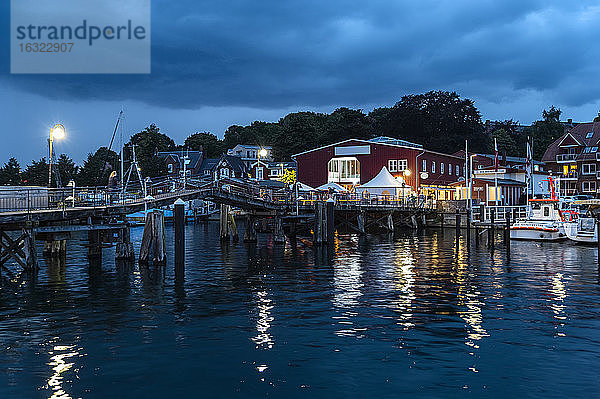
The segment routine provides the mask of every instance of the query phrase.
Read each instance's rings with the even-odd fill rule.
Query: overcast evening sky
[[[461,96],[473,99],[484,119],[514,119],[526,124],[538,119],[543,109],[555,104],[563,110],[563,118],[589,122],[600,109],[600,7],[589,1],[470,0],[368,1],[298,1],[266,0],[242,1],[152,0],[152,71],[151,75],[10,75],[9,47],[10,1],[3,1],[0,12],[2,58],[0,62],[1,164],[14,155],[24,164],[46,155],[49,126],[60,121],[67,127],[68,139],[58,144],[57,153],[65,152],[79,163],[99,146],[108,145],[119,109],[125,109],[124,130],[130,136],[154,122],[178,144],[195,131],[209,131],[221,137],[228,126],[260,120],[275,121],[289,112],[308,110],[327,113],[341,106],[361,108],[367,112],[378,106],[391,106],[404,95],[435,89],[457,91]]]

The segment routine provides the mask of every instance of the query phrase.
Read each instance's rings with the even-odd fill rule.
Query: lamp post
[[[62,124],[56,124],[51,128],[48,143],[49,141],[49,172],[48,187],[51,188],[52,170],[52,164],[53,142],[55,139],[60,140],[64,138],[66,130]]]
[[[407,168],[403,172],[404,177],[409,177],[411,174],[411,170]],[[405,205],[404,202],[405,194],[404,192],[406,184],[404,182],[403,185],[403,189],[402,187],[403,197],[403,206]],[[403,179],[405,182],[407,181]]]
[[[264,148],[260,148],[257,154],[257,163],[256,178],[257,182],[259,180],[258,177],[258,169],[260,166],[260,160],[261,156],[265,159],[268,153],[266,149]]]

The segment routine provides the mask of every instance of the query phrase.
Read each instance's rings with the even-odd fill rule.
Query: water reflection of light
[[[482,309],[485,304],[480,299],[481,293],[472,287],[472,283],[469,279],[469,272],[466,263],[459,263],[456,267],[456,275],[455,279],[458,286],[458,305],[463,309],[458,311],[458,315],[464,320],[467,326],[467,334],[465,344],[475,349],[479,348],[477,342],[485,337],[489,336],[488,332],[482,326],[483,320]]]
[[[564,321],[567,319],[564,309],[565,309],[564,300],[567,296],[564,282],[563,281],[563,273],[556,273],[552,278],[552,284],[550,289],[552,296],[551,308],[554,314],[554,318],[560,321],[559,325],[555,328],[561,327],[565,325]],[[557,336],[565,336],[565,334],[561,332],[557,332]]]
[[[350,308],[359,304],[358,298],[362,295],[361,289],[364,285],[361,281],[361,277],[363,272],[360,266],[360,259],[355,256],[349,256],[344,258],[344,262],[337,262],[334,266],[334,290],[333,303],[334,307],[343,308]],[[363,337],[363,332],[367,329],[355,327],[352,319],[359,314],[350,310],[346,310],[339,315],[331,317],[339,324],[341,328],[335,331],[335,335],[342,336]]]
[[[257,335],[251,339],[256,344],[256,348],[271,349],[274,344],[273,336],[268,332],[274,319],[271,313],[271,309],[273,308],[272,301],[268,296],[267,291],[260,291],[256,293],[256,297],[258,313],[258,318],[256,324]]]
[[[64,399],[70,399],[71,397],[65,390],[63,383],[65,378],[64,374],[73,369],[76,373],[79,369],[74,369],[75,363],[71,361],[75,357],[81,357],[80,350],[74,345],[54,345],[52,351],[48,352],[51,356],[48,364],[51,368],[53,373],[47,381],[47,388],[52,389],[53,392],[50,398],[55,399],[59,398]]]
[[[410,320],[412,316],[412,304],[416,297],[414,291],[415,279],[413,269],[415,260],[411,252],[405,249],[401,249],[396,252],[394,275],[394,280],[395,286],[399,293],[395,306],[395,310],[399,313],[399,324],[403,326],[407,329],[414,325]]]
[[[358,305],[358,299],[362,294],[361,289],[364,285],[361,281],[361,277],[363,273],[361,268],[359,259],[355,256],[351,256],[346,258],[345,258],[343,263],[341,262],[336,263],[334,267],[334,293],[333,304],[337,307],[350,307]]]

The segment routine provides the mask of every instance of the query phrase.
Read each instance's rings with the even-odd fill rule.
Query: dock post
[[[335,208],[334,210],[335,202],[333,199],[329,198],[326,202],[325,225],[326,223],[326,242],[329,244],[333,243],[334,239],[335,229]]]
[[[475,226],[475,244],[477,248],[479,245],[480,235],[479,226],[477,223]]]
[[[25,259],[24,259],[29,271],[34,271],[38,269],[37,255],[35,245],[35,233],[33,229],[27,229],[23,228],[23,233],[25,237],[24,239],[23,250],[25,254]]]
[[[166,263],[166,247],[165,243],[164,222],[164,216],[163,212],[157,210],[152,213],[154,218],[153,235],[153,263],[156,264],[161,264],[161,265]]]
[[[491,209],[490,212],[490,227],[488,231],[488,241],[491,248],[493,248],[495,244],[494,241],[495,237],[495,224],[494,226],[495,220],[495,209]]]
[[[100,232],[97,230],[88,230],[88,258],[101,258],[102,254],[102,249],[100,237]]]
[[[173,214],[174,218],[174,226],[175,272],[176,276],[183,276],[185,269],[185,202],[179,198],[175,201]]]
[[[247,214],[246,219],[246,227],[243,240],[245,242],[255,242],[257,241],[257,237],[255,225],[255,219],[253,215],[249,214]]]
[[[361,235],[364,235],[365,233],[365,213],[364,211],[360,211],[357,216],[357,223],[358,229]]]
[[[143,234],[139,258],[139,263],[148,263],[150,256],[150,250],[153,249],[152,259],[154,264],[165,264],[166,262],[164,223],[164,214],[158,210],[150,211],[146,216],[146,221]]]
[[[120,236],[121,242],[117,242],[115,253],[115,260],[120,260],[135,261],[135,252],[130,237],[130,230],[129,225],[121,229]]]
[[[285,243],[285,236],[283,230],[282,221],[280,217],[276,215],[273,237],[273,241],[276,243]]]
[[[456,231],[455,237],[456,245],[456,250],[458,250],[459,246],[459,242],[461,230],[461,217],[459,209],[456,209],[456,227],[455,225]]]
[[[470,248],[471,234],[471,214],[469,210],[467,208],[466,215],[466,232],[467,248]]]
[[[229,240],[229,225],[228,221],[229,209],[229,205],[221,204],[220,207],[220,215],[219,219],[220,223],[220,238],[221,242],[225,242]]]
[[[229,229],[230,234],[233,242],[237,242],[239,241],[239,237],[237,229],[237,227],[234,216],[231,212],[227,212],[229,213],[228,217]]]
[[[389,213],[387,217],[387,228],[389,232],[393,233],[395,228],[394,229],[393,213]]]
[[[596,217],[596,233],[597,239],[598,237],[597,244],[598,265],[600,268],[600,212]]]
[[[511,246],[510,237],[510,232],[511,216],[510,212],[506,212],[506,222],[505,226],[504,239],[507,253],[507,257],[510,258],[510,244]]]
[[[440,226],[443,232],[444,229],[445,215],[443,211],[441,213],[441,221]]]
[[[315,216],[313,230],[313,242],[317,245],[321,245],[323,242],[323,223],[324,215],[323,204],[320,202],[315,202]]]

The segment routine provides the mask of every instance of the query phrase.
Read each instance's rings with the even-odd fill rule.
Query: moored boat
[[[518,240],[532,240],[553,241],[566,239],[564,220],[560,208],[560,202],[555,194],[553,181],[551,177],[548,180],[552,197],[541,199],[533,199],[529,200],[530,211],[525,219],[518,220],[510,226],[510,238]]]

